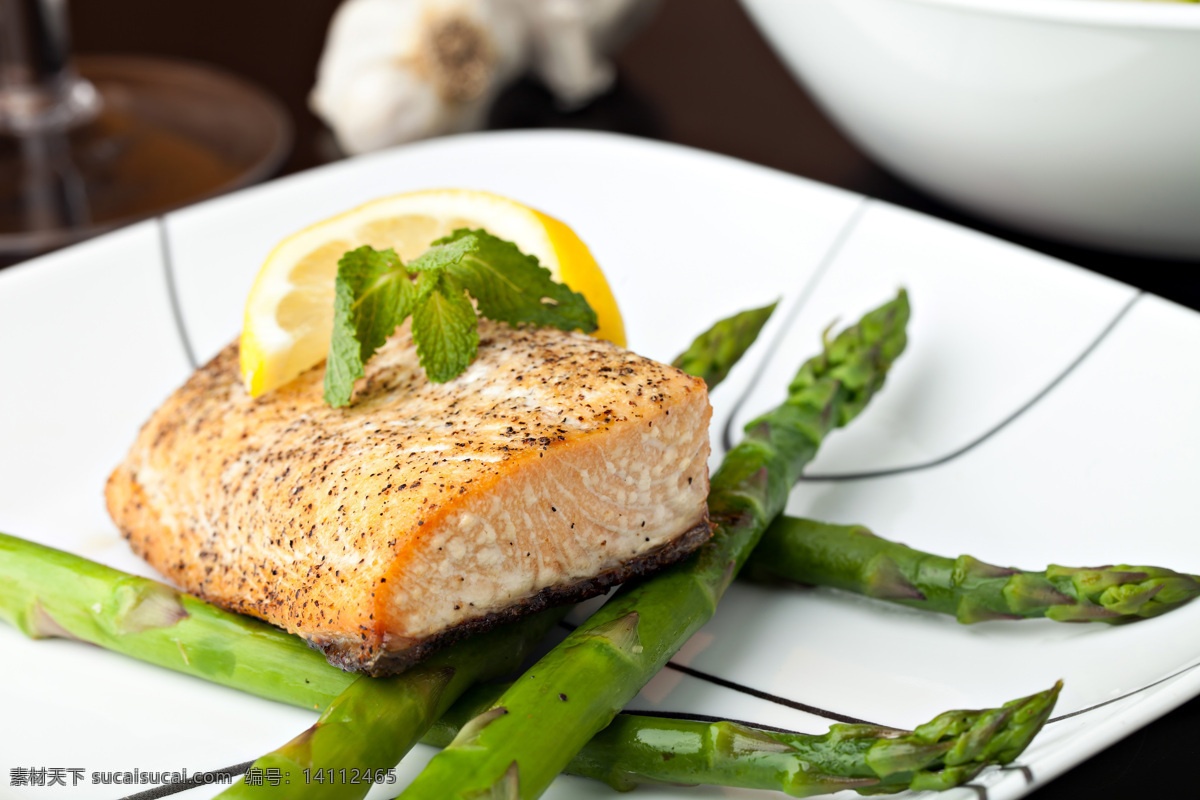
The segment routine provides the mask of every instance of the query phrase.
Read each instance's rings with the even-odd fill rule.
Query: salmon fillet
[[[680,559],[711,535],[706,512],[709,404],[704,382],[603,341],[550,329],[519,329],[481,320],[479,356],[463,375],[445,384],[432,384],[422,372],[406,325],[371,359],[352,406],[334,410],[322,402],[323,367],[316,367],[281,389],[254,400],[241,386],[236,345],[231,345],[193,375],[145,424],[126,459],[111,475],[105,491],[110,514],[135,551],[181,587],[221,606],[267,620],[303,637],[339,667],[379,675],[398,672],[440,646],[514,616],[597,594],[623,580]]]

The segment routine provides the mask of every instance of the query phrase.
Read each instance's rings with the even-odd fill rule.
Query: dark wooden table
[[[609,130],[675,142],[731,155],[879,198],[998,236],[1127,282],[1200,310],[1200,264],[1125,257],[1062,245],[1009,232],[959,212],[903,184],[872,163],[837,131],[784,69],[733,0],[665,0],[653,24],[619,56],[619,81],[613,92],[583,110],[568,114],[557,111],[546,92],[532,82],[521,83],[502,95],[489,121],[493,128],[569,127]],[[282,173],[304,170],[337,157],[329,133],[305,106],[328,22],[339,0],[212,0],[172,4],[161,0],[108,0],[102,3],[75,3],[71,9],[74,38],[79,52],[155,54],[211,63],[254,81],[280,98],[288,107],[296,127],[296,142]],[[1185,768],[1198,742],[1200,700],[1194,700],[1031,795],[1035,799],[1133,796],[1138,793],[1184,797],[1198,794]]]

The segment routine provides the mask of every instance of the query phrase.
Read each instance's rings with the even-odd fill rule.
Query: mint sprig
[[[511,243],[479,230],[460,229],[433,244],[430,249],[406,266],[392,249],[377,251],[367,245],[348,252],[339,260],[335,291],[334,323],[325,375],[324,397],[329,406],[348,406],[355,381],[365,375],[365,364],[393,331],[410,315],[419,362],[432,382],[443,383],[461,374],[476,356],[479,341],[476,305],[480,315],[512,325],[524,324],[590,332],[597,328],[596,315],[583,297],[552,279],[550,272]]]

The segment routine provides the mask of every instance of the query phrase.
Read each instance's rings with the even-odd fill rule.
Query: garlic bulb
[[[348,0],[336,11],[318,69],[318,80],[310,98],[310,107],[330,125],[344,151],[360,153],[415,139],[480,127],[497,92],[524,70],[527,62],[528,36],[525,20],[515,7],[517,0]]]
[[[333,130],[342,148],[352,155],[435,135],[480,128],[498,92],[525,71],[532,70],[566,108],[582,105],[611,86],[615,71],[608,58],[655,10],[659,0],[346,0],[334,16],[318,68],[317,83],[310,97],[310,106]]]
[[[638,29],[647,21],[658,5],[658,0],[521,0],[532,37],[533,70],[564,107],[575,107],[585,104],[608,89],[615,77],[615,70],[608,58]]]

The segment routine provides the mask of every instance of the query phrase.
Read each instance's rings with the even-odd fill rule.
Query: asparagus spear
[[[789,490],[828,432],[854,418],[881,386],[891,364],[904,348],[908,306],[904,291],[826,344],[824,352],[803,365],[793,380],[784,403],[748,425],[744,440],[727,455],[710,483],[709,512],[717,526],[713,538],[689,559],[636,586],[626,587],[515,683],[489,710],[476,717],[451,744],[435,758],[401,797],[437,800],[486,796],[536,798],[594,734],[598,733],[712,614],[718,601],[771,520],[782,511]]]
[[[1164,568],[1121,565],[1091,568],[1077,568],[1052,565],[1040,573],[995,566],[966,555],[954,559],[926,553],[880,538],[864,527],[830,524],[782,516],[772,524],[747,568],[748,576],[761,579],[780,578],[811,584],[829,586],[922,609],[955,615],[959,621],[966,624],[987,620],[1045,617],[1058,621],[1126,622],[1160,615],[1200,595],[1200,576],[1183,574]]]
[[[281,747],[255,760],[246,775],[259,774],[259,781],[241,780],[217,796],[223,798],[341,798],[357,800],[365,795],[376,778],[380,778],[399,761],[416,740],[409,732],[422,732],[445,707],[457,672],[443,663],[439,668],[424,662],[395,678],[358,678],[327,707],[316,723]],[[325,769],[331,774],[327,786],[324,777]],[[396,735],[372,735],[381,731]]]
[[[961,623],[971,623],[989,619],[1047,617],[1061,621],[1123,622],[1160,615],[1200,595],[1200,577],[1157,567],[1114,566],[1074,568],[1052,565],[1040,573],[993,566],[966,555],[953,559],[934,556],[879,538],[862,526],[841,526],[781,516],[769,527],[747,566],[747,576],[767,580],[785,579],[816,585],[827,585],[932,611],[955,614]],[[674,365],[704,380],[712,390],[755,340],[774,305],[724,318],[695,340],[689,349],[675,360]]]
[[[710,391],[723,380],[753,342],[777,306],[777,302],[763,307],[744,311],[720,320],[694,340],[689,347],[672,362],[673,366],[705,381]]]
[[[708,784],[780,791],[797,798],[852,788],[864,794],[890,793],[907,789],[943,790],[969,781],[987,766],[1012,762],[1025,748],[1048,719],[1061,688],[1061,682],[1049,690],[1005,704],[1002,708],[973,711],[949,711],[911,732],[870,725],[832,724],[828,733],[819,736],[763,730],[727,721],[711,722],[661,718],[621,712],[609,726],[592,738],[568,765],[565,771],[604,782],[621,792],[643,784]],[[504,687],[482,686],[472,690],[431,728],[424,742],[447,747],[474,716],[493,706]]]
[[[1164,613],[1200,595],[1200,577],[1157,567],[1116,566],[1074,568],[1052,565],[1040,573],[993,566],[966,555],[953,559],[931,555],[879,538],[862,526],[839,526],[803,519],[780,517],[769,527],[747,566],[748,576],[766,580],[786,579],[809,584],[830,586],[932,611],[954,614],[965,624],[991,619],[1046,617],[1061,621],[1127,622]],[[703,379],[712,390],[754,342],[773,307],[746,311],[718,322],[675,360],[675,366]]]
[[[322,708],[355,680],[355,676],[331,668],[323,656],[307,647],[301,639],[260,621],[228,612],[154,581],[125,573],[77,556],[0,533],[0,616],[33,638],[61,637],[78,639],[149,662],[271,699],[311,708]]]
[[[263,771],[276,770],[274,782],[239,782],[219,796],[231,798],[340,798],[358,800],[371,788],[371,778],[394,766],[460,695],[476,683],[514,672],[531,650],[566,613],[566,608],[549,610],[475,636],[443,650],[404,673],[388,678],[361,677],[335,698],[314,725],[278,749],[256,760],[253,767]],[[312,781],[311,776],[325,769],[332,777],[328,783]]]

